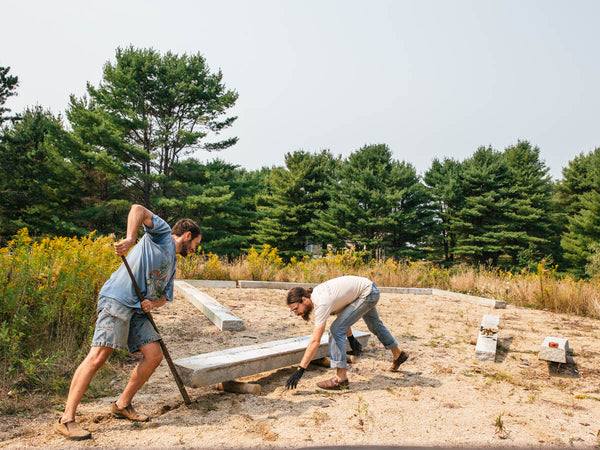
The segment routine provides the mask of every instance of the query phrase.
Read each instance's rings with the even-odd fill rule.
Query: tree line
[[[563,171],[563,179],[553,181],[537,147],[523,140],[501,151],[481,146],[466,160],[436,159],[422,176],[409,162],[395,160],[386,144],[365,145],[344,158],[325,150],[319,152],[293,151],[285,154],[285,167],[264,167],[253,172],[218,159],[204,163],[193,157],[195,150],[214,152],[233,146],[238,138],[220,139],[220,133],[234,124],[237,117],[229,115],[239,95],[224,85],[222,71],[212,72],[201,54],[180,55],[130,47],[116,50],[115,60],[106,63],[99,86],[87,85],[87,93],[80,98],[71,96],[65,119],[38,105],[13,116],[5,105],[7,99],[17,93],[18,77],[9,74],[10,68],[0,66],[0,241],[3,245],[23,227],[36,236],[82,236],[96,229],[100,234],[124,233],[124,219],[132,201],[143,204],[169,221],[188,216],[201,222],[204,235],[202,249],[231,259],[245,253],[253,246],[272,245],[285,260],[352,247],[369,258],[407,260],[424,259],[450,265],[463,262],[519,269],[536,266],[541,260],[579,276],[594,276],[598,273],[600,225],[600,148],[574,158]]]

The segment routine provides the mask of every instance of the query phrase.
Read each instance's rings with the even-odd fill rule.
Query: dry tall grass
[[[320,283],[334,277],[351,274],[368,277],[381,286],[416,287],[428,287],[503,300],[514,305],[594,317],[600,317],[600,285],[598,281],[575,280],[557,273],[555,267],[547,268],[541,263],[536,271],[523,271],[519,273],[505,272],[500,269],[478,268],[465,265],[459,265],[450,269],[442,269],[429,262],[400,263],[392,260],[380,261],[364,261],[361,253],[350,251],[336,254],[330,253],[322,258],[305,258],[285,264],[279,256],[276,248],[265,246],[260,252],[252,248],[248,255],[229,263],[212,254],[206,255],[193,255],[178,264],[178,277],[199,279],[278,281]]]

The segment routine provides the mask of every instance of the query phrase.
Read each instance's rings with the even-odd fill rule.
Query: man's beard
[[[183,242],[179,253],[180,253],[181,256],[186,257],[188,254],[191,248],[191,244],[192,240],[191,238],[190,240]]]
[[[308,321],[309,321],[310,315],[312,310],[310,309],[306,310],[301,316],[303,320]]]

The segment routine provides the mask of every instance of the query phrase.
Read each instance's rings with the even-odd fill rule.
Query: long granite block
[[[280,282],[260,281],[242,280],[238,280],[239,288],[254,288],[279,289],[283,289],[287,290],[298,286],[307,288],[317,286],[317,283],[309,283],[287,282]]]
[[[195,287],[204,287],[225,288],[237,288],[237,282],[229,280],[200,280],[184,279],[180,281],[186,282],[191,285]]]
[[[464,301],[483,306],[489,306],[493,307],[497,309],[506,309],[506,302],[498,300],[475,296],[443,290],[436,289],[432,289],[432,294],[441,296],[462,301]]]
[[[222,305],[213,298],[202,292],[193,286],[181,280],[175,280],[175,291],[181,295],[202,311],[209,320],[223,331],[238,331],[244,329],[243,321]]]
[[[193,388],[212,384],[294,365],[299,363],[310,341],[311,335],[301,337],[291,338],[212,352],[175,360],[174,363],[185,385]],[[319,359],[329,355],[328,343],[329,337],[328,333],[323,334],[320,345],[313,359]],[[370,333],[353,330],[354,335],[363,346],[367,345]]]

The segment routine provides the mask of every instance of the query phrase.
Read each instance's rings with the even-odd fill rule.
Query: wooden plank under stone
[[[174,363],[185,385],[193,388],[208,385],[291,366],[299,363],[310,341],[311,335],[301,337],[291,338],[212,352],[175,360]],[[325,332],[321,340],[320,345],[313,359],[323,358],[329,354],[328,344],[329,334]],[[353,334],[363,347],[367,345],[370,333],[353,330]]]
[[[181,295],[202,311],[209,320],[223,331],[238,331],[244,329],[243,321],[226,308],[219,303],[213,298],[202,292],[188,283],[180,280],[175,280],[175,291]]]

